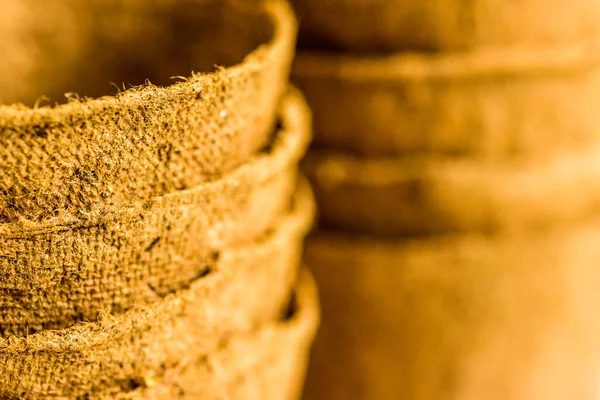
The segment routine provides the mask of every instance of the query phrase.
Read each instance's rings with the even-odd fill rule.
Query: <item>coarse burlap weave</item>
[[[274,124],[275,109],[286,87],[295,42],[296,24],[291,8],[284,0],[247,1],[235,0],[166,0],[157,2],[104,0],[74,1],[7,0],[0,5],[2,49],[16,49],[15,60],[3,56],[0,66],[0,101],[28,100],[29,81],[36,96],[81,89],[81,96],[99,94],[112,83],[145,83],[130,80],[141,76],[166,87],[147,85],[130,89],[114,96],[88,100],[74,100],[62,105],[30,108],[22,105],[0,105],[0,223],[24,221],[60,223],[93,212],[108,205],[119,207],[135,200],[146,200],[159,195],[187,189],[217,178],[241,164],[267,143]],[[43,23],[50,18],[62,35],[79,39],[84,49],[66,53],[59,48],[60,40],[50,46],[45,42],[55,36],[45,34]],[[20,78],[20,55],[35,57],[26,63],[35,70]],[[184,75],[181,81],[168,86],[168,78],[174,75]],[[72,23],[82,30],[68,30]],[[71,58],[64,66],[62,56]]]
[[[274,319],[282,312],[294,284],[300,260],[304,235],[312,224],[314,205],[308,187],[304,186],[297,196],[292,213],[273,228],[272,232],[245,246],[223,250],[207,275],[199,277],[178,290],[149,305],[138,305],[125,313],[116,315],[102,313],[96,322],[81,323],[64,330],[47,330],[21,338],[14,336],[0,340],[0,398],[36,399],[41,398],[83,398],[106,392],[111,393],[132,390],[143,384],[149,376],[160,375],[174,369],[186,360],[196,360],[217,350],[230,336],[242,334]],[[222,374],[228,371],[214,371]]]
[[[521,0],[517,1],[495,0],[434,0],[426,1],[404,0],[292,0],[301,18],[301,30],[300,43],[304,46],[326,46],[349,51],[390,51],[407,49],[424,50],[455,50],[477,47],[524,46],[546,45],[550,46],[599,34],[600,3],[588,0]]]
[[[586,148],[597,139],[600,119],[596,104],[600,104],[600,56],[598,39],[575,45],[542,49],[505,49],[485,50],[463,53],[436,53],[432,54],[400,53],[395,55],[366,57],[323,53],[299,53],[294,65],[293,80],[303,90],[314,112],[314,131],[316,144],[345,150],[363,155],[378,156],[405,153],[435,152],[458,156],[472,156],[484,159],[497,159],[510,157],[545,158],[572,148]]]
[[[99,311],[120,312],[129,308],[135,303],[176,289],[193,279],[215,262],[214,255],[228,246],[264,233],[288,207],[296,186],[297,165],[310,140],[310,113],[300,94],[292,89],[282,103],[280,111],[281,128],[272,140],[271,147],[234,171],[217,180],[189,189],[120,208],[109,206],[71,220],[62,220],[58,223],[28,223],[14,222],[0,225],[0,336],[30,334],[39,330],[64,328],[79,320],[95,320]]]
[[[297,308],[292,315],[277,323],[271,323],[250,334],[234,336],[217,351],[165,372],[164,376],[148,379],[145,386],[128,393],[116,393],[104,397],[120,399],[191,399],[214,400],[227,399],[250,400],[293,400],[299,398],[305,375],[308,353],[314,337],[319,318],[319,313],[316,289],[309,273],[304,269],[296,294]]]
[[[591,224],[541,234],[487,239],[479,236],[447,237],[406,241],[380,241],[364,237],[353,237],[322,231],[308,241],[305,260],[313,269],[320,291],[323,319],[312,356],[306,391],[306,400],[387,399],[422,400],[595,400],[600,356],[598,349],[599,272],[598,267],[600,234],[597,217]]]
[[[489,233],[539,230],[559,224],[563,225],[586,218],[600,210],[600,148],[596,146],[585,151],[565,154],[543,162],[524,162],[484,163],[471,160],[454,160],[433,155],[398,158],[362,159],[338,152],[312,151],[303,161],[302,169],[313,183],[321,221],[325,226],[385,236],[424,235],[455,232],[476,232]]]

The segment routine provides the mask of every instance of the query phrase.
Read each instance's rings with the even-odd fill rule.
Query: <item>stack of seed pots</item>
[[[309,273],[299,269],[303,239],[311,225],[314,211],[311,191],[296,172],[310,137],[310,113],[301,94],[287,85],[297,28],[291,7],[283,0],[247,1],[168,0],[159,2],[131,1],[50,2],[48,8],[37,1],[8,0],[0,8],[11,14],[12,25],[2,23],[8,57],[0,62],[0,168],[0,399],[100,398],[131,399],[297,399],[303,382],[306,361],[318,320],[316,293]],[[100,96],[111,89],[109,82],[143,84],[147,77],[151,83],[90,100],[81,95]],[[37,95],[48,94],[50,101],[58,101],[67,90],[78,91],[65,102],[44,106]],[[189,74],[171,83],[170,76]]]
[[[302,167],[313,183],[320,212],[320,229],[307,243],[305,259],[313,268],[321,294],[324,319],[314,347],[305,399],[504,400],[535,400],[596,399],[599,370],[598,337],[600,206],[600,24],[600,2],[482,1],[466,3],[454,0],[439,2],[320,0],[295,0],[300,19],[300,49],[291,75],[313,106],[315,143]]]

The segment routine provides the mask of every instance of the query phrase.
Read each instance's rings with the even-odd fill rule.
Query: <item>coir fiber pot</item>
[[[260,400],[294,400],[299,398],[305,375],[308,353],[314,337],[319,318],[319,314],[316,289],[309,273],[304,269],[295,297],[296,303],[288,316],[277,322],[268,323],[257,331],[228,338],[216,352],[204,355],[196,360],[186,359],[187,364],[182,363],[171,370],[165,371],[162,376],[150,375],[139,388],[127,393],[115,393],[109,398],[124,399],[194,399],[213,400],[217,399]]]
[[[487,163],[464,159],[450,159],[433,155],[397,158],[365,159],[340,153],[314,150],[303,161],[302,168],[313,184],[322,226],[387,236],[422,235],[457,232],[475,232],[490,233],[540,230],[557,224],[565,224],[586,218],[600,210],[600,149],[596,146],[579,153],[566,153],[551,160],[534,162],[516,161],[500,163]]]
[[[112,85],[143,84],[147,78],[151,83],[113,95],[92,99],[73,99],[65,104],[50,106],[0,105],[0,223],[64,221],[109,205],[118,206],[197,186],[237,167],[267,144],[274,124],[276,107],[286,87],[295,43],[296,23],[291,9],[284,0],[247,1],[233,0],[167,0],[159,2],[102,0],[62,2],[58,8],[57,1],[7,0],[1,4],[3,49],[16,49],[17,53],[0,61],[0,103],[23,101],[32,104],[38,96],[47,95],[55,102],[58,94],[77,91],[80,96],[98,96],[117,91]],[[83,42],[74,51],[62,50],[60,42],[52,42],[60,34]],[[40,56],[25,63],[35,68],[22,77],[21,57]],[[57,31],[55,36],[48,34],[44,22],[52,20]],[[180,75],[185,77],[174,83],[168,78]]]
[[[292,0],[301,18],[301,31],[300,42],[304,47],[325,46],[350,51],[390,51],[407,49],[424,50],[458,50],[477,47],[505,47],[546,45],[550,46],[599,34],[600,4],[594,1],[578,0],[567,2],[559,0],[522,0],[518,1],[488,0],[469,1],[453,0],[420,1],[408,0]]]
[[[118,208],[111,206],[59,223],[26,223],[16,222],[0,224],[0,306],[0,336],[30,334],[43,329],[57,329],[67,327],[79,320],[95,320],[99,311],[120,312],[156,293],[166,293],[185,284],[203,272],[207,264],[212,264],[214,254],[240,241],[247,241],[272,227],[280,214],[286,211],[296,187],[297,165],[310,139],[310,112],[299,93],[292,90],[283,102],[280,111],[281,128],[273,138],[270,146],[247,163],[219,179],[191,189]]]
[[[320,291],[323,319],[312,356],[306,391],[306,400],[379,399],[431,400],[562,400],[569,399],[592,400],[597,398],[597,377],[600,360],[598,349],[599,274],[598,266],[600,232],[597,217],[592,224],[542,234],[489,238],[474,236],[452,237],[405,241],[378,241],[372,238],[347,236],[323,231],[308,240],[304,261],[311,264]]]
[[[493,159],[512,157],[544,158],[571,148],[587,148],[596,138],[600,116],[595,105],[600,104],[600,60],[598,40],[590,40],[576,45],[543,49],[502,49],[455,53],[402,53],[386,56],[365,56],[324,53],[299,53],[293,69],[293,79],[305,94],[314,112],[315,142],[319,145],[341,149],[363,155],[376,156],[429,152]]]
[[[19,338],[14,336],[0,340],[0,398],[36,399],[41,398],[81,398],[107,392],[118,392],[132,390],[141,385],[150,374],[159,375],[175,369],[187,360],[192,361],[214,352],[232,335],[240,335],[277,318],[282,313],[296,279],[304,236],[312,223],[314,207],[309,188],[304,185],[296,199],[293,211],[264,235],[245,245],[222,249],[208,270],[175,291],[161,295],[151,304],[137,305],[125,313],[114,315],[101,313],[97,322],[80,323],[63,330],[47,330]],[[228,372],[213,370],[220,374]]]

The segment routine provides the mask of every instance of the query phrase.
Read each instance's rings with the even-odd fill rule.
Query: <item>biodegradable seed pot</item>
[[[342,150],[364,156],[373,157],[420,153],[438,153],[454,157],[470,157],[482,160],[502,160],[510,158],[537,159],[550,158],[564,151],[585,149],[598,142],[597,127],[600,123],[597,107],[600,102],[600,35],[584,41],[547,48],[526,48],[478,49],[465,52],[431,53],[398,53],[387,55],[342,54],[308,51],[299,53],[293,68],[293,80],[305,94],[314,113],[315,145]]]
[[[284,0],[252,2],[236,0],[168,0],[153,2],[138,0],[123,2],[115,0],[69,1],[7,0],[0,5],[0,55],[0,143],[0,223],[23,221],[41,222],[82,216],[103,205],[125,206],[131,202],[191,188],[219,177],[242,164],[268,143],[275,121],[275,109],[286,88],[295,41],[296,23],[291,9]]]
[[[302,169],[314,185],[321,223],[325,226],[382,236],[430,235],[463,232],[492,233],[505,232],[536,231],[585,219],[600,210],[600,149],[595,146],[580,152],[566,152],[548,160],[516,160],[501,162],[482,162],[470,159],[455,159],[434,154],[370,159],[352,156],[341,152],[312,150],[303,161]]]

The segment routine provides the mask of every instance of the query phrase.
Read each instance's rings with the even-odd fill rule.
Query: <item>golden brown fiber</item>
[[[299,93],[292,91],[284,100],[280,113],[281,128],[273,139],[271,148],[222,178],[193,188],[119,208],[101,207],[76,219],[26,224],[18,222],[0,224],[0,309],[0,337],[8,334],[23,335],[44,329],[64,328],[79,320],[94,320],[100,310],[117,312],[131,307],[134,303],[183,285],[205,269],[206,263],[211,265],[213,254],[229,246],[262,234],[275,223],[281,213],[286,211],[296,186],[297,164],[310,140],[310,116],[308,108]]]
[[[148,305],[139,305],[123,314],[113,315],[102,313],[97,322],[81,323],[65,330],[46,330],[23,338],[11,337],[0,340],[0,397],[29,399],[44,398],[73,398],[101,393],[126,391],[145,384],[148,377],[160,375],[215,351],[232,335],[246,334],[262,324],[274,320],[282,312],[296,278],[304,235],[312,222],[314,208],[309,189],[305,186],[297,196],[293,211],[269,232],[252,243],[223,250],[207,275],[199,277],[178,290]],[[227,369],[218,371],[219,365],[214,365],[214,374],[228,374]],[[246,360],[240,359],[236,365],[241,366]]]
[[[173,398],[213,400],[220,399],[259,400],[296,400],[300,393],[305,374],[308,353],[314,337],[319,318],[317,295],[312,279],[307,270],[303,270],[295,295],[296,305],[292,311],[292,315],[277,323],[271,323],[249,335],[233,337],[217,351],[187,364],[179,365],[173,370],[166,371],[163,376],[152,379],[153,385],[149,387],[143,387],[129,393],[117,395],[116,399],[155,399],[160,400]]]
[[[250,3],[236,0],[182,1],[166,0],[161,2],[69,1],[70,7],[90,14],[78,21],[83,24],[96,15],[91,32],[84,31],[91,46],[97,42],[107,45],[88,57],[74,51],[75,62],[86,61],[98,67],[98,72],[77,64],[65,69],[50,60],[37,60],[34,65],[49,67],[49,71],[40,70],[33,74],[43,76],[42,83],[64,83],[65,87],[53,88],[35,85],[36,95],[70,90],[70,81],[62,82],[59,77],[68,77],[83,86],[82,96],[97,93],[104,94],[97,86],[104,87],[122,76],[108,68],[118,64],[134,76],[165,78],[175,75],[187,76],[183,81],[164,87],[145,85],[112,96],[89,100],[76,100],[58,106],[29,108],[21,105],[0,105],[0,223],[23,221],[43,222],[51,219],[66,220],[93,212],[98,205],[126,206],[131,202],[191,188],[216,178],[240,165],[267,143],[273,127],[276,106],[285,90],[295,41],[296,25],[291,9],[284,0],[270,0]],[[163,51],[180,49],[185,54],[137,53],[152,46],[152,39],[162,38],[151,22],[168,20],[169,16],[177,20],[177,32],[185,30],[187,42],[177,44],[178,37],[164,47]],[[11,75],[11,59],[3,59],[0,74],[0,93],[10,101],[18,101],[27,94],[19,92],[12,98],[4,85],[19,79]],[[127,25],[133,17],[144,23],[131,25],[132,32],[126,30],[108,39],[101,35],[108,35],[110,23]],[[43,23],[48,9],[38,6],[36,15],[24,22]],[[165,60],[175,60],[178,56],[188,61],[165,66]],[[22,2],[9,0],[7,5],[38,4],[34,1]],[[157,68],[146,75],[139,63]],[[70,72],[83,70],[87,73],[78,80]],[[224,46],[234,36],[239,46]],[[3,39],[2,46],[11,46],[8,33]],[[135,60],[122,59],[118,49]],[[42,35],[38,33],[24,39],[31,41]],[[24,82],[14,90],[29,88]],[[191,70],[215,72],[190,74]],[[218,21],[218,28],[205,21]],[[214,71],[214,64],[224,64]],[[17,24],[13,29],[26,29]],[[39,54],[34,47],[30,54]]]

